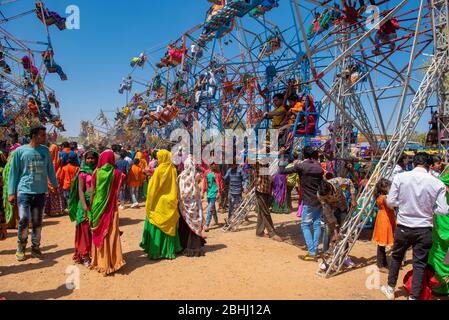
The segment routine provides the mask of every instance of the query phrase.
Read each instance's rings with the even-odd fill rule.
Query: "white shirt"
[[[431,169],[429,172],[432,176],[438,179],[440,178],[440,173]]]
[[[133,164],[133,160],[129,157],[125,157],[125,159],[124,160],[128,162],[130,165],[131,167]]]
[[[430,175],[426,169],[417,167],[413,171],[401,173],[397,175],[394,180],[387,198],[387,205],[390,207],[398,207],[399,211],[396,224],[411,228],[420,228],[433,227],[433,214],[445,215],[449,215],[449,208],[446,198],[446,186],[439,180]]]

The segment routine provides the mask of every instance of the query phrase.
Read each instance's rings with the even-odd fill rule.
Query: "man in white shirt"
[[[433,214],[444,215],[448,215],[449,209],[446,198],[446,187],[441,181],[433,177],[428,173],[429,165],[429,156],[424,153],[418,153],[414,159],[415,170],[397,175],[394,180],[386,201],[388,206],[392,208],[398,208],[397,225],[388,281],[388,286],[383,286],[381,290],[390,300],[395,298],[394,292],[397,282],[401,265],[407,250],[413,246],[413,280],[411,294],[408,300],[416,300],[420,298],[423,288],[423,280],[425,268],[427,266],[428,254],[433,244],[432,240]]]

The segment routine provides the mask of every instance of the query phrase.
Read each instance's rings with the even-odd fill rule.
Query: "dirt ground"
[[[122,243],[126,266],[113,276],[105,277],[98,273],[79,266],[80,281],[78,290],[67,290],[65,284],[71,270],[75,227],[66,216],[58,218],[45,218],[42,243],[44,256],[42,261],[30,258],[21,264],[15,260],[17,230],[9,230],[9,238],[0,244],[0,297],[13,300],[20,299],[85,299],[92,300],[115,299],[144,299],[181,300],[208,299],[244,300],[299,300],[308,299],[383,300],[383,295],[375,286],[386,282],[387,274],[373,273],[376,259],[376,246],[368,240],[359,241],[351,254],[358,266],[333,278],[325,279],[316,275],[318,263],[300,261],[299,256],[305,254],[304,242],[295,213],[288,215],[272,215],[279,234],[287,240],[283,244],[264,238],[255,238],[256,215],[251,215],[249,224],[242,226],[237,232],[225,233],[218,227],[207,233],[207,249],[205,258],[189,258],[182,256],[172,261],[149,261],[139,246],[144,224],[145,212],[142,208],[125,210],[120,213],[120,228],[123,232]],[[400,280],[411,267],[410,253],[406,267],[401,271]],[[406,299],[401,289],[397,294],[398,299]],[[219,214],[220,222],[224,220],[224,214]],[[377,274],[381,277],[376,284]]]

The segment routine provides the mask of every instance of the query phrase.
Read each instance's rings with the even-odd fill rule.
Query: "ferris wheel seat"
[[[58,68],[54,66],[47,66],[47,71],[50,73],[57,73]]]
[[[236,14],[238,17],[242,17],[249,13],[250,11],[254,9],[258,6],[262,4],[264,0],[232,0],[230,1],[229,1],[226,7],[232,8],[233,9],[237,11]]]

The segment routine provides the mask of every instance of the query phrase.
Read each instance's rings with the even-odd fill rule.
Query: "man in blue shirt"
[[[127,156],[127,152],[125,151],[121,151],[120,155],[120,159],[116,163],[116,168],[119,170],[127,177],[131,167],[128,161],[126,160]],[[120,210],[124,210],[125,208],[126,195],[127,185],[127,179],[125,179],[122,184],[120,188],[119,198],[120,204]]]
[[[231,220],[235,210],[242,202],[242,198],[243,192],[247,193],[247,177],[241,168],[234,162],[234,163],[231,167],[227,172],[223,179],[229,186],[229,205],[228,222]]]
[[[28,239],[28,229],[30,218],[32,222],[32,243],[31,256],[34,258],[41,258],[40,246],[43,214],[45,203],[45,197],[48,192],[48,177],[56,190],[58,185],[50,153],[48,148],[44,146],[46,143],[46,128],[42,126],[32,128],[30,134],[31,140],[29,144],[18,148],[15,152],[13,161],[11,165],[8,187],[8,201],[12,204],[17,203],[19,208],[18,249],[16,255],[17,261],[25,261],[25,252]]]

